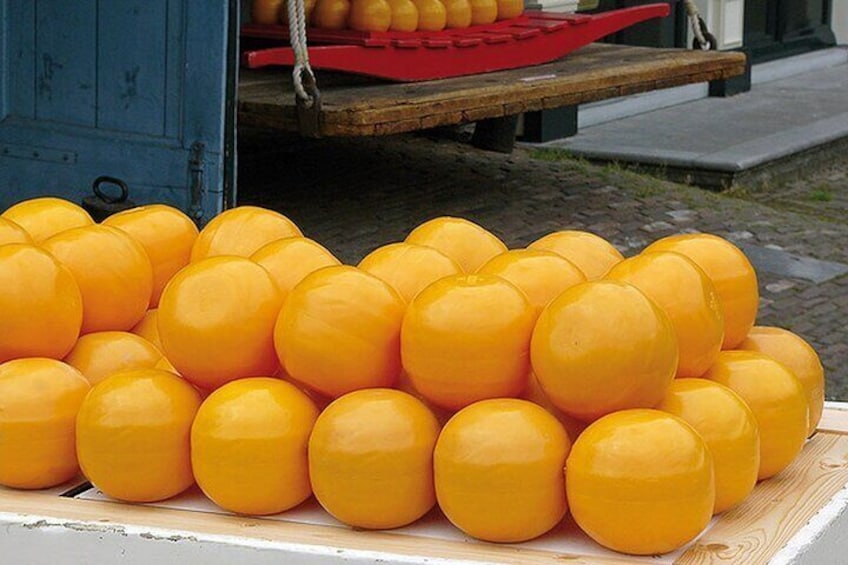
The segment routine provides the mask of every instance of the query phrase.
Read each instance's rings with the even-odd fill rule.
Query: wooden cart
[[[5,0],[0,7],[0,210],[26,198],[48,194],[78,201],[91,192],[91,181],[104,174],[127,182],[135,203],[162,202],[181,207],[202,223],[236,202],[236,123],[299,132],[287,70],[246,71],[240,68],[240,15],[248,3],[235,0],[196,2],[75,2],[72,6],[60,1]],[[409,85],[318,75],[324,103],[313,133],[325,136],[382,135],[443,125],[476,122],[694,82],[722,80],[744,72],[743,54],[593,46],[546,65]]]
[[[363,136],[392,134],[448,125],[454,125],[579,104],[688,84],[725,80],[744,73],[746,62],[744,54],[735,52],[710,52],[625,46],[604,44],[592,44],[564,58],[542,65],[455,78],[407,84],[387,83],[373,80],[343,78],[337,75],[318,75],[323,104],[319,119],[318,136]],[[241,124],[294,132],[298,132],[298,119],[288,71],[264,69],[240,71],[238,112]]]
[[[635,558],[606,551],[583,535],[568,519],[553,532],[531,542],[508,545],[490,544],[466,538],[435,511],[411,527],[388,532],[355,531],[334,521],[312,502],[277,517],[259,519],[222,513],[194,492],[164,503],[169,508],[113,503],[87,488],[71,490],[68,497],[59,495],[69,487],[43,492],[0,490],[0,553],[4,564],[152,563],[173,564],[202,562],[211,565],[236,563],[265,564],[290,563],[324,565],[344,563],[472,564],[487,563],[541,564],[592,563],[611,565],[627,563],[726,564],[844,563],[848,541],[848,404],[828,403],[818,431],[792,465],[776,477],[760,483],[742,505],[714,519],[700,538],[671,555]]]

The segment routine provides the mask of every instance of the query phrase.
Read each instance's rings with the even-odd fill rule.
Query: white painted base
[[[698,11],[717,41],[719,50],[732,49],[743,46],[744,0],[694,0]],[[688,30],[688,40],[687,45],[691,45],[693,34],[690,26]]]
[[[240,563],[254,565],[278,565],[285,563],[308,565],[369,564],[373,563],[478,565],[483,562],[475,561],[404,556],[394,553],[343,549],[325,545],[305,545],[250,538],[212,535],[116,524],[105,524],[86,522],[70,522],[49,517],[0,514],[0,553],[3,563],[25,565],[79,565],[88,564],[187,565],[191,564],[228,565]]]
[[[819,565],[843,565],[846,561],[845,549],[848,545],[848,486],[839,493],[808,522],[770,561],[770,565],[788,565],[792,564]]]

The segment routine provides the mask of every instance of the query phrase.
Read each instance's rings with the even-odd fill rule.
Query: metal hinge
[[[77,160],[77,154],[72,151],[58,150],[32,146],[11,144],[4,144],[0,146],[0,157],[8,157],[65,164],[76,164]]]
[[[205,144],[196,140],[192,145],[190,149],[189,165],[190,181],[190,200],[189,215],[198,226],[200,225],[204,215],[202,203],[204,188],[204,164]]]

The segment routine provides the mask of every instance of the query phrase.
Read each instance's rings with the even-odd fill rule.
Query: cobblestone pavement
[[[445,137],[406,136],[300,142],[266,133],[248,132],[240,139],[239,202],[277,209],[296,221],[306,235],[320,241],[346,262],[354,263],[378,245],[400,240],[417,224],[438,215],[458,215],[476,221],[500,236],[510,247],[522,246],[550,231],[569,228],[590,230],[608,239],[630,256],[658,237],[685,231],[706,231],[724,236],[742,245],[835,263],[824,265],[838,269],[848,265],[848,161],[790,184],[718,194],[625,171],[612,166],[600,167],[565,158],[562,153],[521,148],[509,155],[484,152]],[[758,324],[783,326],[804,336],[819,351],[826,369],[828,399],[848,399],[848,274],[818,282],[777,272],[759,272],[761,307]]]

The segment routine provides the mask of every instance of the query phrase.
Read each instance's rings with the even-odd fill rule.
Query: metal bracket
[[[82,203],[83,208],[87,211],[96,222],[101,222],[109,216],[132,208],[136,206],[134,202],[128,199],[129,191],[127,183],[121,179],[116,177],[103,175],[98,177],[93,181],[92,188],[94,195],[83,198]],[[116,186],[120,192],[117,196],[113,196],[106,192],[101,188],[106,184]]]
[[[8,157],[65,164],[75,164],[77,161],[77,153],[70,151],[49,149],[45,148],[23,145],[4,144],[0,146],[0,157]]]
[[[322,105],[321,94],[317,87],[314,77],[311,72],[305,72],[303,79],[303,85],[304,89],[311,98],[305,100],[296,95],[295,97],[299,130],[302,136],[316,138],[321,137],[320,118]]]
[[[190,183],[190,201],[189,214],[195,223],[200,225],[204,215],[202,203],[204,189],[204,166],[205,144],[196,140],[192,145],[190,149],[189,165]]]
[[[98,177],[93,181],[92,188],[95,195],[102,201],[107,204],[117,204],[127,202],[129,191],[127,183],[120,179],[115,177],[103,175]],[[120,191],[119,196],[115,197],[109,195],[102,191],[102,184],[111,184],[118,187]]]

